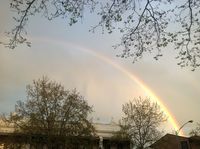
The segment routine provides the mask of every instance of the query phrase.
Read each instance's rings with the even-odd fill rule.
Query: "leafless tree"
[[[85,8],[85,7],[90,8],[91,12],[94,8],[95,4],[94,0],[11,0],[10,4],[10,8],[15,11],[16,11],[17,14],[18,15],[12,18],[15,20],[16,24],[12,30],[8,32],[7,33],[10,38],[8,39],[10,39],[9,43],[4,43],[8,48],[14,49],[18,44],[22,44],[24,43],[28,45],[26,46],[31,46],[31,43],[27,40],[26,35],[27,34],[26,27],[27,24],[29,19],[33,16],[37,14],[41,14],[46,18],[49,20],[56,19],[54,18],[60,17],[69,19],[69,25],[73,25],[74,24],[80,19],[83,17],[83,12]]]
[[[88,104],[86,100],[75,90],[69,91],[71,90],[65,90],[63,86],[53,81],[51,81],[46,77],[41,78],[43,79],[34,80],[32,85],[27,85],[27,100],[23,102],[24,101],[18,101],[15,107],[15,111],[8,116],[4,116],[4,121],[14,125],[15,133],[20,133],[28,135],[38,135],[45,136],[46,141],[49,149],[52,149],[56,142],[56,137],[58,141],[64,140],[63,144],[66,144],[67,138],[72,137],[89,137],[94,135],[94,129],[91,123],[88,119],[88,114],[92,112],[92,108]],[[52,138],[54,140],[52,143]]]
[[[170,47],[175,49],[178,54],[176,57],[179,61],[178,63],[181,67],[190,66],[192,67],[192,70],[199,66],[200,51],[199,47],[200,41],[199,30],[200,32],[200,23],[199,19],[200,13],[200,2],[196,0],[185,0],[181,1],[173,0],[112,0],[101,6],[102,8],[100,14],[102,18],[98,25],[94,27],[94,29],[99,26],[104,27],[110,34],[114,29],[120,30],[122,34],[121,43],[120,43],[114,47],[122,49],[122,53],[118,55],[123,58],[127,58],[129,57],[133,58],[133,62],[137,61],[137,60],[143,56],[145,52],[155,53],[154,54],[156,61],[162,54],[162,50],[166,47]]]
[[[140,98],[136,98],[132,101],[127,102],[129,103],[124,104],[122,110],[124,115],[121,120],[120,122],[121,128],[121,133],[123,137],[127,137],[131,140],[133,145],[138,149],[144,149],[150,145],[161,137],[161,132],[159,129],[160,124],[166,120],[166,116],[164,114],[160,109],[160,108],[157,103],[150,102],[150,99],[147,98],[143,99],[139,97]]]
[[[17,24],[9,33],[10,37],[10,42],[6,45],[10,48],[15,48],[18,44],[25,43],[30,47],[30,42],[26,40],[25,33],[26,35],[25,27],[29,18],[33,15],[40,13],[44,14],[44,16],[50,20],[59,17],[68,18],[70,26],[82,18],[84,10],[88,9],[92,12],[95,12],[102,17],[97,25],[92,27],[91,31],[95,31],[96,27],[102,27],[103,31],[107,31],[111,33],[115,30],[120,30],[122,36],[120,43],[113,47],[121,49],[121,53],[117,56],[124,58],[132,58],[134,62],[141,58],[146,52],[153,53],[154,58],[157,59],[162,56],[162,49],[171,48],[175,49],[175,55],[174,57],[178,59],[178,64],[182,67],[191,67],[193,71],[200,66],[199,57],[200,59],[200,51],[199,47],[200,41],[200,19],[199,21],[200,13],[200,1],[196,0],[184,0],[180,1],[176,0],[106,0],[102,1],[94,0],[12,0],[10,4],[11,8],[17,11],[18,16],[14,18]],[[97,9],[96,11],[92,10]]]
[[[197,123],[197,124],[196,128],[191,131],[190,134],[192,136],[200,136],[200,123]]]

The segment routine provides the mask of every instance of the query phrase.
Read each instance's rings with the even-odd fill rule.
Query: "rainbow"
[[[36,41],[40,42],[44,42],[52,44],[53,43],[63,47],[68,47],[66,48],[72,47],[82,51],[86,52],[91,55],[96,57],[102,61],[110,65],[121,72],[125,75],[131,80],[138,84],[148,96],[156,102],[158,103],[158,104],[161,108],[165,114],[168,118],[168,120],[171,124],[173,128],[175,131],[178,130],[180,126],[179,125],[172,113],[171,113],[160,98],[152,91],[149,88],[143,81],[138,78],[133,74],[125,69],[117,63],[113,61],[104,55],[103,55],[99,53],[94,50],[86,48],[85,48],[81,46],[63,41],[59,40],[55,40],[47,38],[32,38],[30,39]],[[178,133],[183,136],[184,136],[184,134],[182,130]]]

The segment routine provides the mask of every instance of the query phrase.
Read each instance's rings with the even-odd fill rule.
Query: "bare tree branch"
[[[12,49],[16,47],[20,44],[26,43],[29,47],[30,45],[26,37],[26,26],[31,16],[41,13],[49,20],[59,17],[66,19],[71,26],[83,18],[84,11],[88,9],[92,12],[97,12],[100,17],[99,23],[90,29],[94,32],[99,27],[101,27],[103,32],[113,33],[114,30],[119,30],[121,34],[121,42],[113,47],[118,48],[121,53],[117,55],[122,58],[132,58],[134,63],[141,58],[147,53],[153,54],[153,56],[157,61],[162,55],[162,50],[173,47],[177,55],[173,56],[179,60],[178,64],[182,67],[191,67],[193,71],[200,66],[200,35],[199,37],[200,29],[200,1],[196,0],[184,0],[180,2],[176,0],[107,0],[99,2],[98,0],[22,0],[11,0],[11,8],[17,12],[17,17],[13,17],[16,23],[12,30],[8,34],[10,40],[8,44],[2,43]]]

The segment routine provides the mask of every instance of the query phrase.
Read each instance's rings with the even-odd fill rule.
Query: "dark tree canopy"
[[[89,137],[94,135],[94,129],[91,123],[88,119],[88,114],[92,113],[92,108],[88,104],[86,100],[75,90],[65,90],[63,86],[53,81],[51,81],[46,77],[42,77],[44,78],[34,81],[33,80],[33,84],[27,86],[27,100],[23,101],[18,101],[15,107],[15,111],[11,112],[10,116],[5,116],[4,120],[14,125],[14,130],[15,128],[16,133],[23,133],[33,135],[43,135],[47,137],[47,139],[52,137],[50,136],[67,137],[71,136],[82,137]]]
[[[124,104],[122,110],[124,115],[121,120],[120,122],[121,130],[119,134],[121,133],[122,137],[129,138],[137,149],[144,149],[146,148],[161,137],[162,132],[159,129],[159,125],[166,120],[166,118],[164,114],[160,109],[160,108],[157,103],[150,102],[150,99],[147,98],[143,99],[139,97],[140,98],[136,98],[132,101],[127,102],[129,103]]]
[[[61,17],[68,20],[70,25],[75,23],[83,17],[83,12],[88,9],[92,12],[95,13],[101,17],[98,24],[91,29],[93,31],[98,27],[102,27],[103,31],[107,31],[111,33],[115,30],[119,30],[121,33],[121,42],[114,47],[119,48],[122,52],[118,56],[125,58],[133,58],[133,62],[134,62],[141,58],[146,52],[153,53],[154,58],[157,60],[162,54],[162,50],[166,48],[171,48],[175,49],[174,57],[178,59],[178,64],[182,67],[190,66],[194,71],[195,68],[200,66],[200,51],[199,47],[200,43],[200,1],[196,0],[180,0],[182,1],[175,0],[106,0],[102,1],[94,0],[12,0],[10,4],[11,8],[17,11],[17,16],[14,18],[16,22],[15,26],[12,31],[9,32],[10,42],[6,45],[10,48],[15,48],[18,44],[27,43],[30,47],[30,43],[26,38],[26,33],[25,26],[32,15],[42,14],[49,20],[59,17]],[[98,10],[93,11],[94,9]]]

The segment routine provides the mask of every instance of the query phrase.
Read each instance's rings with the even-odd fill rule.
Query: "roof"
[[[92,140],[98,141],[102,136],[103,140],[108,141],[108,140],[115,143],[121,141],[119,142],[128,145],[130,145],[130,140],[128,139],[123,139],[114,137],[115,134],[120,130],[120,126],[115,123],[111,122],[113,123],[106,123],[108,124],[102,123],[93,123],[93,125],[96,131],[96,135],[93,137],[92,138],[88,137],[82,137],[78,136],[84,141],[86,139]],[[27,141],[27,139],[29,140],[31,136],[31,139],[35,139],[32,141],[37,141],[37,138],[41,138],[45,141],[44,137],[45,138],[46,138],[45,135],[36,134],[28,137],[27,138],[26,134],[20,133],[13,133],[14,131],[14,127],[9,126],[8,128],[6,125],[0,125],[0,138],[1,142],[3,139],[4,141],[9,139],[15,138],[13,139],[19,142],[20,141]]]
[[[152,148],[157,149],[164,148],[166,149],[179,148],[179,142],[183,141],[187,141],[190,144],[194,144],[198,146],[199,149],[200,141],[200,136],[196,136],[188,137],[179,136],[171,134],[167,134],[161,138],[150,146]]]
[[[179,136],[172,134],[166,134],[166,135],[162,137],[157,141],[150,146],[151,147],[155,147],[167,144],[169,145],[170,144],[173,146],[177,146],[177,142],[180,141],[186,141],[189,139],[187,137]]]
[[[191,142],[194,142],[200,144],[200,136],[193,136],[189,138],[190,143]]]
[[[108,124],[102,123],[93,123],[93,125],[95,128],[97,136],[105,138],[111,138],[116,132],[120,130],[119,124],[118,126],[117,124],[113,122],[111,123],[106,123]],[[0,122],[0,133],[12,133],[14,131],[14,127],[11,125],[4,125],[6,124],[1,121]]]
[[[120,129],[119,125],[118,125],[115,123],[107,123],[109,124],[101,123],[94,123],[93,125],[95,128],[97,132],[97,135],[102,137],[104,138],[108,138],[112,137],[115,133],[119,131]]]
[[[6,123],[1,120],[0,121],[0,134],[1,132],[6,133],[13,132],[14,131],[14,127],[11,125],[4,124]]]

